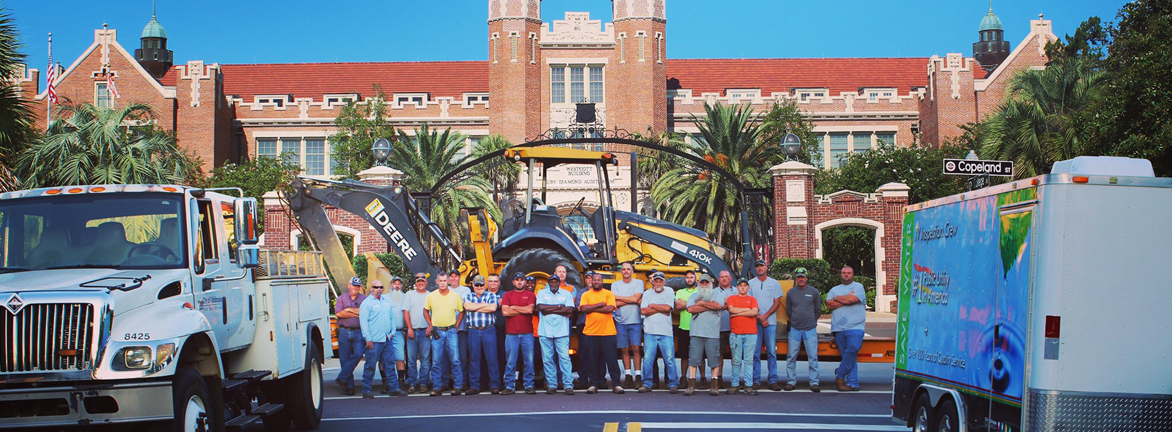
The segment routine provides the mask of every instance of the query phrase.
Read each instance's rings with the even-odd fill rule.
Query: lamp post
[[[788,133],[783,139],[781,145],[782,149],[786,156],[786,161],[797,161],[802,148],[802,143],[799,137],[792,133]]]
[[[392,149],[391,144],[386,138],[381,138],[376,140],[372,146],[372,150],[375,160],[375,166],[389,166],[387,160],[389,157]]]

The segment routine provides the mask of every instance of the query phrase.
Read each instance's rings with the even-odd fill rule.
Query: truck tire
[[[202,420],[207,426],[206,430],[221,430],[222,423],[218,417],[219,409],[209,409],[213,403],[207,384],[201,375],[193,369],[184,367],[178,367],[173,378],[173,400],[174,418],[171,429],[176,432],[194,432],[200,429],[198,423]]]
[[[938,411],[935,432],[955,432],[959,431],[959,417],[957,407],[954,401],[950,398],[942,401]]]
[[[567,269],[567,275],[564,284],[579,288],[584,286],[582,279],[577,269],[563,253],[551,249],[539,248],[521,252],[511,258],[502,271],[502,279],[508,278],[511,282],[512,275],[517,272],[533,276],[540,282],[548,280],[549,275],[553,274],[554,268],[558,265],[564,265]],[[512,283],[502,284],[502,289],[506,291],[512,290]]]
[[[934,417],[933,408],[927,393],[921,393],[913,406],[911,421],[912,430],[915,432],[929,432],[933,429],[934,421]]]
[[[686,288],[685,278],[680,276],[667,278],[665,282],[665,286],[674,290],[672,291]]]
[[[304,370],[284,379],[287,402],[284,408],[289,414],[295,427],[303,430],[316,429],[321,421],[323,413],[322,373],[322,358],[315,345],[311,341],[306,359],[306,366]]]

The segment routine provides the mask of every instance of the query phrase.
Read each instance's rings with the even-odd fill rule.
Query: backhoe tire
[[[677,276],[666,279],[665,286],[672,289],[673,291],[686,288],[686,283],[684,277]]]
[[[322,419],[323,411],[322,358],[315,345],[311,343],[306,358],[306,365],[304,370],[281,380],[285,382],[285,393],[287,400],[284,408],[289,414],[295,427],[302,430],[316,429]]]
[[[584,286],[581,276],[571,260],[562,253],[551,249],[539,248],[523,251],[517,254],[509,261],[503,269],[501,276],[502,280],[508,279],[510,283],[502,283],[502,289],[506,291],[514,289],[511,282],[512,276],[518,272],[536,277],[539,282],[545,282],[552,273],[557,265],[564,265],[568,271],[564,284],[579,288]]]

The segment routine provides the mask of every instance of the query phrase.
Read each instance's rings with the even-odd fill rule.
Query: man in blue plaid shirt
[[[486,291],[486,282],[483,276],[478,275],[472,280],[473,291],[463,296],[468,333],[470,362],[470,388],[466,393],[473,396],[481,391],[481,361],[483,357],[487,362],[491,394],[499,394],[501,376],[498,361],[495,322],[496,318],[495,314],[500,302],[500,296],[496,293]]]

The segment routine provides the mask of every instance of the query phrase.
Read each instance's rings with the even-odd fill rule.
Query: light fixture
[[[376,160],[375,165],[378,166],[388,166],[387,160],[389,157],[392,149],[390,141],[384,138],[380,138],[375,141],[372,147],[372,151]]]
[[[799,137],[792,133],[788,133],[783,139],[781,144],[783,152],[785,153],[787,161],[792,160],[796,161],[802,149],[802,143]]]

